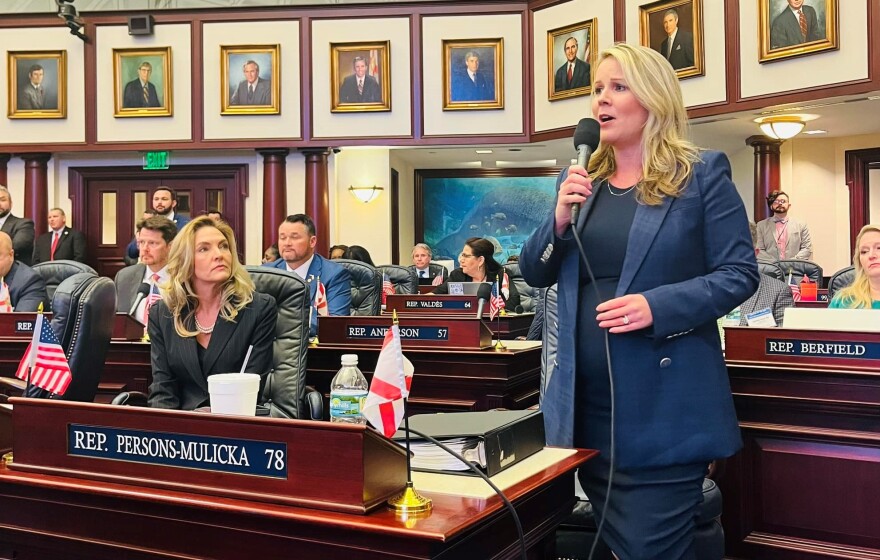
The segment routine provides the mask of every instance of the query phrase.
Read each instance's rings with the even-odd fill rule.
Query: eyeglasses
[[[459,255],[460,260],[461,259],[466,259],[476,257],[476,255],[471,254],[467,254],[463,252]]]

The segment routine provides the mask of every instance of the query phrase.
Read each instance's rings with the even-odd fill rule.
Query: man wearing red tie
[[[84,263],[86,258],[86,241],[83,233],[66,226],[66,214],[61,208],[54,208],[49,211],[48,216],[49,231],[39,236],[36,241],[32,259],[33,264],[54,260],[73,260]]]
[[[590,85],[590,75],[591,73],[590,64],[578,58],[579,47],[577,38],[572,36],[567,39],[564,44],[564,53],[566,58],[566,62],[558,68],[555,74],[554,85],[554,92],[559,92],[571,89],[586,87]],[[588,41],[586,50],[590,49]]]
[[[161,216],[154,216],[141,221],[137,225],[139,231],[138,244],[141,262],[121,269],[115,277],[117,297],[117,312],[130,313],[137,297],[138,291],[143,283],[149,286],[146,297],[139,301],[131,316],[146,326],[149,308],[158,298],[158,287],[168,280],[167,264],[170,246],[178,230],[176,224]]]
[[[770,49],[782,48],[825,39],[825,30],[820,28],[816,11],[813,7],[806,5],[804,0],[787,0],[788,6],[773,19],[770,31]]]

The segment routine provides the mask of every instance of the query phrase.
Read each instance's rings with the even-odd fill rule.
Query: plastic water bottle
[[[342,367],[333,378],[330,388],[330,422],[336,422],[358,424],[365,424],[366,420],[363,416],[362,411],[368,392],[368,384],[366,378],[358,367],[358,356],[354,354],[344,354],[341,358]]]

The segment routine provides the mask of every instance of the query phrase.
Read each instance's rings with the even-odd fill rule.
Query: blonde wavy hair
[[[868,224],[861,229],[856,239],[853,260],[853,264],[855,275],[853,283],[845,288],[841,289],[835,297],[835,299],[839,298],[849,307],[871,309],[873,299],[871,295],[871,289],[868,277],[861,264],[860,255],[860,249],[861,241],[864,235],[871,232],[875,232],[880,233],[880,226]]]
[[[627,85],[638,101],[649,113],[642,134],[642,178],[637,187],[637,195],[640,202],[649,205],[659,205],[666,196],[677,197],[686,185],[694,163],[700,160],[700,149],[687,139],[689,134],[688,119],[677,76],[670,63],[654,50],[646,47],[620,43],[602,51],[598,56],[597,68],[605,59],[612,58],[620,65]],[[590,160],[590,172],[592,176],[606,179],[614,174],[616,170],[614,147],[601,144]]]
[[[199,333],[195,330],[191,330],[186,326],[194,323],[194,316],[199,304],[199,299],[191,285],[194,274],[195,240],[197,231],[205,227],[213,227],[223,235],[228,245],[231,255],[231,275],[222,285],[220,317],[228,321],[233,321],[239,312],[252,301],[255,286],[245,268],[238,260],[236,245],[232,229],[224,222],[217,222],[207,216],[201,216],[186,224],[177,235],[171,245],[167,267],[169,278],[168,282],[160,286],[164,301],[172,314],[176,332],[182,337],[194,337]]]

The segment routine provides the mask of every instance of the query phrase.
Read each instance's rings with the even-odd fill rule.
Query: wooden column
[[[52,155],[48,153],[29,153],[21,156],[25,164],[24,197],[24,206],[23,213],[24,217],[32,219],[35,225],[35,231],[36,237],[47,231],[48,199],[47,164]]]
[[[302,149],[305,159],[305,185],[306,189],[305,212],[312,218],[315,223],[317,239],[316,252],[321,255],[328,256],[329,248],[329,233],[330,229],[329,210],[328,159],[331,150],[327,148]]]
[[[755,223],[772,215],[766,204],[766,198],[769,193],[780,188],[780,148],[782,141],[773,139],[762,135],[755,135],[746,139],[746,144],[754,148],[754,217]]]
[[[4,154],[0,153],[0,185],[8,187],[8,163],[11,158],[11,154]]]
[[[286,194],[286,158],[289,153],[289,149],[263,149],[257,151],[263,158],[263,223],[261,253],[269,246],[276,242],[278,227],[287,215]]]

